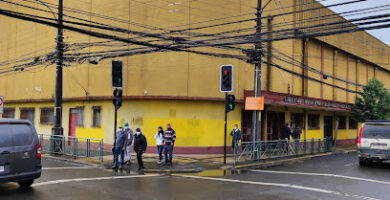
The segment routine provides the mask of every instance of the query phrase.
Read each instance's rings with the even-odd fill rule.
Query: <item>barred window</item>
[[[352,117],[349,117],[349,129],[357,129],[358,125],[358,122],[353,119]]]
[[[2,118],[11,118],[9,119],[15,118],[15,108],[4,108],[2,116]]]
[[[40,119],[40,123],[43,124],[54,124],[54,108],[41,108]]]
[[[34,108],[20,108],[20,119],[28,120],[33,124],[34,124],[35,112]]]
[[[101,107],[94,106],[93,108],[92,106],[93,114],[93,122],[92,126],[95,127],[100,127],[101,125]]]
[[[338,116],[338,129],[346,129],[346,116]]]
[[[303,113],[291,113],[291,128],[294,129],[299,129],[303,130],[305,127],[305,117]]]
[[[320,129],[320,115],[316,114],[309,114],[308,117],[308,128],[313,130]]]
[[[83,107],[79,107],[76,109],[78,114],[77,126],[83,126],[84,124],[84,109]]]

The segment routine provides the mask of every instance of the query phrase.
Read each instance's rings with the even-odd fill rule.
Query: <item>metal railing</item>
[[[103,162],[103,153],[104,155],[103,146],[103,140],[99,139],[84,138],[67,136],[61,136],[51,135],[39,134],[39,140],[41,145],[41,149],[42,153],[73,156],[76,158],[90,158],[98,160]],[[60,144],[55,146],[55,143]]]
[[[300,139],[292,140],[276,140],[251,142],[242,142],[241,145],[237,144],[235,145],[234,154],[234,163],[244,162],[251,161],[258,161],[267,159],[276,158],[296,156],[311,154],[331,152],[332,150],[332,140],[326,138],[320,139],[316,139],[312,138],[311,140]]]

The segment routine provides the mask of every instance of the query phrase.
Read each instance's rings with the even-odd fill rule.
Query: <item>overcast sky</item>
[[[361,17],[369,15],[388,14],[390,13],[390,4],[390,0],[366,0],[366,1],[342,6],[332,7],[330,9],[338,13],[342,12],[355,10],[357,9],[370,8],[372,7],[388,5],[389,7],[383,7],[383,11],[379,12],[379,11],[372,13],[371,13],[364,15],[358,15],[346,17],[348,19],[358,18]],[[388,29],[381,29],[369,31],[367,31],[371,34],[384,42],[389,45],[390,45],[390,28],[386,28]],[[319,1],[325,5],[329,5],[334,4],[351,1],[351,0],[316,0]]]

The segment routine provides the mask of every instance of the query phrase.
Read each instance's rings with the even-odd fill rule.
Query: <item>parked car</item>
[[[41,148],[36,131],[31,122],[24,120],[1,119],[0,122],[0,183],[11,182],[17,182],[22,187],[30,187],[33,183],[35,179],[39,178],[41,174]]]
[[[371,164],[374,161],[381,162],[386,160],[390,160],[390,121],[368,121],[363,123],[361,127],[357,144],[358,146],[359,165],[364,166]]]

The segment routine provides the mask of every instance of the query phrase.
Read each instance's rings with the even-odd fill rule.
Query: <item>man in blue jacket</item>
[[[120,169],[123,169],[124,161],[124,153],[126,149],[127,139],[127,133],[124,131],[123,126],[119,126],[119,129],[117,133],[116,134],[116,139],[115,154],[114,165],[112,169],[117,170],[118,168],[118,159],[119,153],[121,158],[120,165]]]

